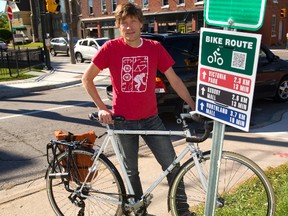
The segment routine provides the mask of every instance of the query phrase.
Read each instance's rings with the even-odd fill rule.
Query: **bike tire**
[[[81,187],[88,172],[87,168],[91,166],[93,162],[93,151],[76,149],[72,151],[72,156],[70,172],[70,177],[50,178],[47,176],[53,171],[52,167],[49,167],[47,171],[46,186],[48,198],[54,212],[58,215],[63,215],[67,216],[74,215],[122,215],[122,208],[124,196],[126,193],[125,187],[122,179],[118,171],[109,159],[105,155],[101,154],[97,162],[98,162],[96,174],[88,178],[89,180],[84,187],[83,193],[89,197],[85,198],[82,198],[74,192]],[[57,158],[54,168],[57,173],[64,172],[66,171],[62,164],[67,164],[68,153],[67,151],[60,154]],[[92,162],[87,166],[87,159]]]
[[[231,152],[224,151],[222,154],[220,169],[216,206],[214,215],[219,216],[244,215],[263,216],[265,215],[270,216],[274,215],[275,207],[275,200],[274,191],[269,180],[261,168],[255,163],[249,159],[241,155]],[[182,215],[185,210],[180,208],[186,205],[186,211],[187,209],[187,204],[189,205],[188,209],[191,215],[204,215],[205,207],[206,191],[201,184],[197,170],[193,158],[191,158],[181,166],[170,188],[168,202],[172,215]],[[207,181],[210,161],[210,152],[205,152],[202,159],[199,161],[204,171],[204,175]],[[183,191],[185,192],[183,197]]]

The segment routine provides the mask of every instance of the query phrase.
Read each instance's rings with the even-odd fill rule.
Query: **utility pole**
[[[50,58],[50,54],[47,48],[45,42],[46,37],[47,38],[46,21],[46,8],[43,0],[35,1],[37,2],[39,7],[38,6],[40,13],[41,26],[42,32],[42,38],[44,50],[45,62],[45,64],[48,70],[52,70]]]
[[[71,64],[76,64],[74,50],[73,32],[72,29],[72,19],[70,7],[71,7],[71,0],[62,0],[65,2],[61,2],[64,4],[61,4],[61,10],[60,8],[62,15],[62,26],[63,30],[67,33],[69,44],[70,60]]]

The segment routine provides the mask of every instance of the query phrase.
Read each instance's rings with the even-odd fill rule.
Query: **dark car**
[[[1,50],[6,51],[8,50],[8,46],[4,41],[0,41],[0,51],[3,51]]]
[[[171,55],[175,62],[173,68],[177,75],[182,79],[189,91],[192,97],[196,95],[197,82],[199,46],[200,34],[196,33],[186,34],[180,34],[143,34],[141,37],[159,41]],[[256,99],[270,97],[274,98],[275,100],[283,102],[288,101],[288,62],[281,59],[272,53],[268,48],[261,44],[261,48],[256,79],[254,97]],[[173,112],[177,115],[181,112],[185,112],[189,111],[189,107],[179,97],[172,88],[164,74],[158,72],[155,82],[156,86],[155,92],[156,92],[158,107],[159,112]],[[107,92],[108,98],[112,99],[112,86],[108,86],[106,90]]]
[[[69,57],[69,42],[67,37],[59,37],[57,38],[52,38],[50,44],[51,42],[51,46],[50,51],[51,55],[55,56],[59,53],[68,55]],[[73,41],[74,45],[76,44],[78,40],[77,38],[73,38]]]

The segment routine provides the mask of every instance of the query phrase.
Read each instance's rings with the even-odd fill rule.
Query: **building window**
[[[204,6],[204,0],[194,0],[194,5],[197,6]]]
[[[169,0],[162,0],[162,6],[170,5],[169,4]]]
[[[162,7],[160,8],[164,9],[168,9],[169,7],[169,0],[162,0]]]
[[[107,10],[106,5],[106,0],[101,0],[101,8],[102,12]]]
[[[272,37],[276,37],[276,15],[272,15],[272,29],[271,27],[272,31],[271,29],[271,35]]]
[[[112,0],[112,11],[114,12],[116,10],[117,4],[117,0]]]
[[[278,3],[278,0],[273,0],[273,3]]]
[[[93,15],[93,2],[94,1],[90,0],[88,2],[89,11],[89,15]]]
[[[143,8],[146,9],[147,9],[149,4],[149,0],[143,0]]]

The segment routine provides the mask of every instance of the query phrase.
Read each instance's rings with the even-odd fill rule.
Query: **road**
[[[87,118],[88,113],[95,111],[94,105],[81,85],[71,86],[71,87],[40,92],[32,94],[28,96],[10,98],[0,101],[0,135],[1,139],[0,148],[0,189],[8,188],[18,184],[44,176],[47,167],[46,156],[46,145],[53,137],[54,130],[58,130],[69,131],[73,133],[83,133],[87,131],[94,130],[99,135],[104,131],[103,126],[90,121]],[[252,111],[251,126],[253,127],[257,124],[264,124],[272,115],[276,122],[281,117],[281,114],[287,111],[287,103],[276,103],[271,100],[263,100],[254,102]],[[169,129],[174,129],[176,126],[174,119],[171,115],[162,115],[164,122]],[[97,86],[100,93],[105,99],[105,87],[110,81],[104,80]],[[69,57],[60,56],[51,60],[56,61],[69,61]],[[278,129],[277,133],[287,132],[287,128]],[[262,133],[263,138],[268,131],[261,131],[261,129],[256,132]],[[227,131],[237,131],[237,129],[227,127]],[[106,99],[107,104],[111,104],[110,100]],[[96,144],[102,143],[100,139]],[[278,118],[275,117],[279,113]]]

